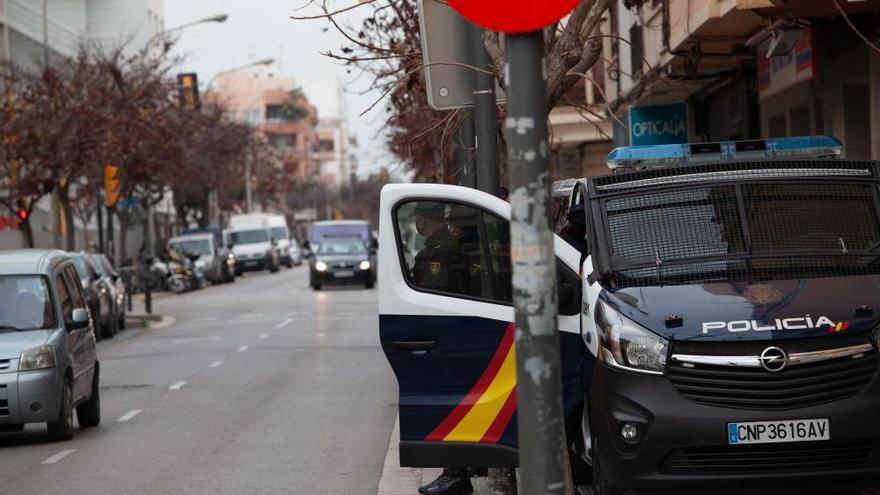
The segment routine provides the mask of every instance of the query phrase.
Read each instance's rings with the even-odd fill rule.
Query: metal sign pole
[[[522,493],[529,495],[564,494],[566,489],[561,374],[557,321],[556,270],[552,231],[550,227],[550,182],[549,177],[546,84],[543,32],[539,30],[523,34],[506,34],[508,111],[505,123],[510,168],[511,226],[511,249],[516,333],[518,446]]]
[[[475,137],[474,132],[474,122],[471,115],[466,115],[462,121],[459,131],[459,135],[457,155],[457,163],[459,171],[459,181],[462,186],[473,188],[477,188],[477,173],[474,158]]]
[[[497,147],[497,112],[495,88],[496,84],[494,76],[484,73],[474,71],[475,82],[473,96],[474,105],[473,110],[473,116],[475,132],[476,156],[476,181],[478,188],[482,191],[498,196],[500,192],[499,165]],[[471,30],[472,38],[474,66],[483,69],[488,69],[490,65],[490,59],[482,39],[483,29],[473,25]]]

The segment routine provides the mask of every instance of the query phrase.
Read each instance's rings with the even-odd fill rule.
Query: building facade
[[[316,151],[320,169],[320,180],[325,185],[335,187],[348,186],[353,174],[357,173],[355,142],[349,134],[346,99],[342,82],[333,78],[305,79],[302,84],[303,91],[310,101],[316,106],[318,119],[317,130],[318,137]]]
[[[880,158],[880,52],[861,38],[877,39],[880,1],[840,2],[845,19],[831,2],[755,0],[651,0],[634,9],[626,8],[621,1],[614,7],[604,27],[605,92],[614,117],[614,140],[616,145],[712,141],[819,134],[832,134],[843,142],[846,159]]]

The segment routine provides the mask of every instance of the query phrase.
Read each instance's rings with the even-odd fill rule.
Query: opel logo
[[[780,347],[768,347],[760,354],[760,361],[763,368],[768,371],[773,373],[782,371],[788,365],[788,356]]]

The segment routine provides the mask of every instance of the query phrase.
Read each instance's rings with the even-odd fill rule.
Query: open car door
[[[383,187],[381,198],[379,245],[379,303],[381,344],[399,383],[400,453],[402,466],[425,467],[500,467],[516,465],[516,379],[514,346],[509,223],[510,204],[487,193],[464,187],[432,184],[402,184]],[[560,277],[560,329],[566,414],[578,413],[583,397],[581,369],[586,351],[580,336],[580,252],[556,237],[556,251]]]

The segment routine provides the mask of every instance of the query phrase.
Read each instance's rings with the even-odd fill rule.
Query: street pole
[[[556,270],[552,232],[549,219],[550,203],[546,85],[543,32],[539,30],[527,33],[506,35],[508,112],[505,123],[510,170],[511,224],[511,255],[513,267],[513,278],[517,380],[519,462],[522,493],[529,495],[563,495],[566,489],[564,469],[564,438],[560,357],[557,329],[557,311]]]
[[[500,191],[499,166],[497,148],[497,112],[494,76],[483,72],[473,71],[475,79],[473,98],[474,102],[473,117],[475,132],[476,162],[476,183],[479,190],[498,196]],[[490,69],[490,59],[482,39],[483,29],[473,25],[471,29],[474,65],[481,69]]]
[[[457,163],[460,174],[460,182],[462,186],[472,188],[477,188],[477,178],[476,165],[474,159],[475,138],[474,129],[474,122],[471,115],[466,115],[459,130],[459,146],[457,152]]]
[[[97,194],[98,198],[97,205],[97,222],[98,248],[98,252],[103,253],[105,252],[104,236],[103,213],[103,199],[100,190]]]
[[[246,196],[246,205],[247,213],[251,213],[253,209],[252,176],[252,170],[251,157],[247,156],[245,160],[245,174]]]
[[[111,207],[107,207],[107,230],[106,234],[107,240],[107,249],[105,253],[108,257],[110,261],[115,263],[114,229],[113,222],[113,215],[115,208]]]

